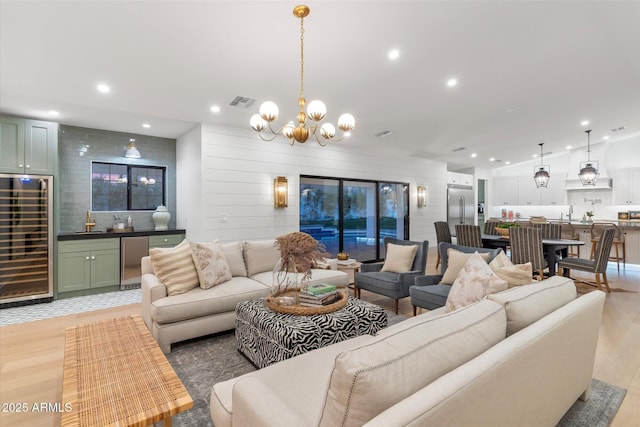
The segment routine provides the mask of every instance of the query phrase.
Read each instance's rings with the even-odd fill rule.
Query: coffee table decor
[[[302,316],[331,313],[342,308],[347,304],[348,298],[346,294],[340,291],[338,293],[340,299],[331,304],[314,307],[303,306],[298,303],[292,304],[281,304],[282,299],[276,297],[270,296],[267,297],[265,303],[267,307],[273,311],[280,313]],[[297,290],[291,290],[287,292],[279,295],[282,296],[288,296],[296,300],[299,296]]]
[[[311,269],[315,266],[316,262],[321,261],[329,255],[325,250],[324,246],[317,241],[309,234],[302,232],[293,232],[276,238],[275,247],[280,250],[281,259],[276,263],[273,271],[272,290],[270,297],[275,306],[280,307],[298,304],[298,290],[307,288],[312,275]]]

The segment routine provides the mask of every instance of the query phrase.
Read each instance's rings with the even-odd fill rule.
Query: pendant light
[[[550,165],[543,165],[543,147],[544,143],[540,143],[540,153],[541,165],[538,167],[534,167],[534,179],[537,188],[546,187],[550,178]]]
[[[583,186],[591,185],[595,186],[597,180],[599,175],[598,166],[598,161],[590,161],[590,134],[591,130],[586,130],[588,143],[587,149],[588,157],[588,161],[580,163],[580,171],[578,175]]]

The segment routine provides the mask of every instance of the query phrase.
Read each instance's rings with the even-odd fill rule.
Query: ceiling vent
[[[466,150],[466,147],[458,147],[460,148],[456,148],[451,151],[453,152],[460,152]]]
[[[385,130],[380,132],[379,132],[375,134],[376,137],[381,138],[385,137],[391,134],[393,132],[389,130]]]
[[[250,107],[255,103],[256,99],[250,98],[248,97],[236,96],[233,101],[231,101],[229,105],[235,107],[245,108],[245,109]]]
[[[613,128],[609,131],[613,133],[626,130],[626,127],[624,126],[622,126],[617,128]]]

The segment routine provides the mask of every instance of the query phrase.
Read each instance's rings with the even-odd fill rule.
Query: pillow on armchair
[[[384,263],[381,269],[382,272],[390,272],[401,273],[411,271],[415,256],[418,248],[417,245],[397,245],[389,242],[386,247],[386,255]]]
[[[479,254],[486,264],[489,258],[490,253],[465,253],[452,248],[448,248],[447,251],[448,262],[447,267],[441,280],[441,284],[453,284],[458,274],[463,268],[468,260],[475,254]]]
[[[527,284],[534,282],[533,277],[532,263],[528,262],[524,264],[513,264],[504,252],[502,252],[489,263],[489,266],[497,276],[504,280],[506,280],[509,288]]]

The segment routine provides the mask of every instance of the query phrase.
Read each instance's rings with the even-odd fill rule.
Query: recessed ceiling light
[[[59,112],[54,110],[50,110],[48,113],[50,114],[48,115],[54,116],[58,116],[60,113]]]
[[[608,140],[610,137],[607,135],[606,134],[603,138],[603,140]]]
[[[218,105],[214,105],[210,107],[210,111],[214,113],[216,113],[220,112],[221,109],[220,108]]]
[[[390,51],[389,50],[388,57],[390,60],[394,60],[398,59],[399,55],[399,51],[396,49],[394,49]]]
[[[589,120],[584,120],[579,123],[583,126],[585,126],[589,125],[590,121],[589,123]]]
[[[110,88],[108,85],[102,83],[97,85],[97,90],[102,93],[109,93],[111,89]]]
[[[496,159],[492,157],[492,158],[489,159],[490,162],[494,162]]]
[[[457,84],[457,79],[453,78],[452,78],[447,81],[447,86],[450,87],[455,87]]]
[[[567,145],[566,148],[568,150],[569,150],[573,147],[571,145]]]
[[[142,126],[144,128],[149,128],[152,126],[148,123],[143,123]]]
[[[533,158],[537,158],[539,156],[537,154],[533,154],[532,156]]]
[[[471,156],[473,158],[477,157],[477,153],[472,153]]]
[[[508,165],[512,163],[510,161],[506,161],[505,164]]]

